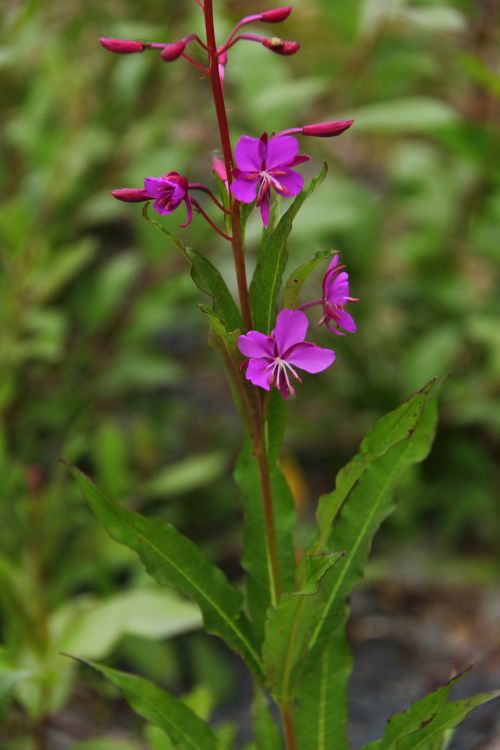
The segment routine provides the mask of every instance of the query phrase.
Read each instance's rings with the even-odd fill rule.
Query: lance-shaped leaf
[[[83,662],[100,673],[119,689],[126,700],[136,713],[154,725],[160,728],[176,743],[184,750],[219,750],[219,745],[215,735],[209,726],[203,721],[186,705],[180,700],[160,689],[146,679],[132,675],[89,661]]]
[[[409,438],[416,426],[430,396],[436,388],[436,381],[432,380],[425,386],[396,409],[379,419],[375,425],[362,442],[359,451],[349,463],[341,469],[337,475],[335,489],[330,493],[320,498],[317,514],[317,519],[319,530],[318,538],[312,546],[311,553],[317,554],[323,550],[330,536],[333,522],[336,516],[355,485],[374,461],[384,455],[393,446]]]
[[[295,716],[299,750],[332,750],[350,750],[347,731],[348,721],[347,688],[353,662],[350,649],[345,637],[343,623],[330,636],[330,642],[319,658],[314,669],[309,673],[301,684]]]
[[[69,468],[86,500],[99,520],[114,539],[137,553],[149,574],[159,583],[175,588],[198,604],[202,612],[206,631],[219,636],[233,649],[240,653],[250,668],[258,677],[262,677],[262,664],[251,625],[241,611],[243,597],[240,592],[229,583],[220,569],[213,565],[192,542],[177,531],[171,524],[160,520],[147,518],[108,499],[90,479],[75,467]]]
[[[246,441],[237,463],[235,477],[242,493],[245,513],[244,545],[242,559],[242,565],[248,574],[247,593],[248,602],[253,621],[261,635],[263,631],[266,610],[277,598],[274,588],[271,564],[267,542],[265,518],[260,473],[258,462],[253,453],[250,441]],[[270,465],[268,469],[271,489],[277,548],[277,558],[282,591],[292,590],[295,570],[295,559],[292,536],[292,531],[295,521],[295,511],[292,497],[287,482],[276,465]]]
[[[283,594],[277,606],[268,609],[263,650],[263,657],[267,683],[272,693],[278,702],[289,704],[296,694],[301,676],[301,670],[308,647],[308,641],[325,605],[325,593],[328,589],[327,579],[332,573],[332,568],[339,562],[341,554],[333,553],[308,559],[308,567],[311,573],[302,591]],[[323,580],[322,589],[318,587],[319,580]]]
[[[423,460],[429,452],[434,435],[437,418],[436,404],[433,398],[421,414],[414,430],[409,437],[391,448],[385,455],[371,462],[350,494],[332,534],[330,549],[346,552],[327,580],[326,602],[309,641],[309,663],[312,668],[328,642],[330,632],[336,629],[343,620],[346,597],[361,579],[373,538],[381,523],[394,508],[393,489],[402,472],[409,464]],[[319,587],[324,585],[320,580]]]
[[[272,716],[266,696],[262,690],[257,687],[253,703],[253,720],[255,740],[255,745],[258,750],[283,750],[283,741],[279,730],[275,721]]]
[[[272,389],[268,397],[269,403],[267,415],[265,423],[265,430],[267,450],[268,457],[270,464],[276,463],[280,455],[285,429],[286,407],[286,403],[277,389]]]
[[[295,199],[278,223],[274,231],[265,233],[258,253],[257,262],[250,289],[250,301],[253,324],[255,329],[267,334],[273,327],[276,315],[276,306],[288,257],[286,245],[296,215],[305,201],[325,178],[327,171],[327,167],[325,163],[320,173]]]
[[[216,267],[205,257],[191,248],[186,248],[186,254],[192,265],[191,275],[193,280],[200,290],[212,297],[214,313],[224,325],[228,332],[235,331],[244,328],[241,314],[222,276]]]
[[[295,308],[301,291],[304,284],[317,266],[332,258],[334,254],[334,250],[318,251],[311,261],[301,265],[290,275],[285,285],[283,303],[284,308]]]

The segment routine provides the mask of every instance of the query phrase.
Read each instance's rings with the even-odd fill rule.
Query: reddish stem
[[[232,241],[232,238],[221,230],[210,218],[196,199],[191,198],[191,202],[192,204],[198,212],[217,233],[223,238],[229,241]]]

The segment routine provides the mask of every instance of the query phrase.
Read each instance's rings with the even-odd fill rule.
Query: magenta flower
[[[329,367],[335,359],[335,352],[329,349],[323,349],[312,343],[305,341],[308,325],[307,316],[299,310],[284,309],[277,316],[276,326],[269,336],[257,331],[252,330],[238,338],[239,351],[249,360],[245,363],[246,379],[253,384],[267,391],[273,386],[277,388],[285,400],[295,395],[295,390],[291,383],[290,377],[302,382],[295,368],[311,373],[318,373]]]
[[[354,302],[359,300],[350,296],[349,283],[349,278],[348,274],[345,270],[345,265],[341,265],[339,261],[339,256],[337,253],[332,260],[323,281],[323,315],[320,321],[320,325],[324,323],[331,332],[337,335],[344,335],[339,329],[343,329],[348,332],[352,333],[356,331],[357,327],[355,322],[351,315],[345,311],[344,307],[347,302]]]
[[[296,138],[289,136],[268,138],[265,134],[259,139],[248,136],[242,136],[236,145],[235,154],[235,160],[238,168],[233,171],[234,179],[231,186],[232,193],[238,200],[244,203],[251,203],[256,200],[257,204],[260,208],[263,224],[267,227],[269,219],[270,197],[270,190],[271,186],[279,194],[286,197],[290,197],[299,194],[303,187],[303,176],[290,168],[296,165],[308,160],[309,156],[303,156],[298,154],[299,147]]]
[[[190,198],[188,192],[189,184],[187,179],[176,172],[170,172],[159,178],[147,177],[144,181],[144,187],[151,199],[154,199],[153,207],[159,214],[164,215],[170,214],[177,209],[182,202],[186,203],[187,219],[185,223],[181,225],[184,228],[190,224],[192,217],[192,207]]]

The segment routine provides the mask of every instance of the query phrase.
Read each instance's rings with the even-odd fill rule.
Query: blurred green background
[[[58,458],[76,462],[112,494],[139,510],[173,520],[236,580],[242,511],[230,473],[241,434],[216,354],[206,346],[206,323],[184,261],[141,217],[140,207],[117,203],[108,194],[114,187],[141,186],[144,177],[174,170],[210,184],[211,158],[218,146],[208,84],[186,61],[165,65],[156,53],[117,57],[99,48],[99,35],[170,41],[203,27],[195,2],[112,0],[4,0],[1,20],[0,267],[0,709],[5,723],[0,735],[5,750],[41,748],[48,714],[56,714],[69,737],[87,736],[85,726],[63,726],[71,693],[104,725],[113,721],[101,704],[94,706],[97,682],[84,671],[72,689],[75,668],[60,651],[113,659],[181,691],[200,684],[190,698],[202,714],[231,689],[231,678],[213,643],[195,634],[182,637],[178,649],[167,637],[198,628],[198,612],[149,583],[134,558],[107,538],[88,511]],[[292,16],[277,32],[303,44],[298,56],[281,58],[252,43],[234,48],[227,70],[227,100],[234,141],[242,132],[253,136],[318,120],[355,117],[355,126],[338,140],[304,139],[303,150],[314,157],[304,170],[311,177],[326,158],[330,174],[297,221],[290,247],[291,269],[322,249],[337,248],[350,269],[359,333],[334,340],[338,361],[326,375],[306,380],[289,409],[285,467],[305,523],[312,517],[318,494],[331,489],[336,471],[351,456],[369,425],[434,375],[450,374],[443,392],[439,435],[431,458],[407,477],[399,492],[400,509],[379,535],[377,563],[389,572],[394,558],[416,548],[422,569],[494,579],[500,568],[499,456],[500,440],[500,199],[498,117],[498,4],[490,0],[435,2],[431,0],[296,0]],[[186,234],[189,244],[212,257],[234,289],[230,255],[205,224],[195,219]],[[239,17],[269,7],[260,0],[217,1],[219,39]],[[248,225],[250,259],[261,232],[257,215]],[[111,739],[94,750],[140,747]],[[307,293],[318,297],[321,272],[311,282]],[[331,347],[331,335],[319,328],[317,341]],[[181,219],[177,213],[164,224],[175,231]],[[149,746],[162,750],[161,738],[150,736]]]

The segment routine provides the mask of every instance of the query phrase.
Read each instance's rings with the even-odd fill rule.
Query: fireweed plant
[[[219,637],[243,659],[254,678],[254,738],[246,750],[348,750],[347,684],[353,663],[345,636],[349,593],[360,580],[375,532],[393,508],[393,488],[406,467],[425,458],[430,449],[436,425],[436,382],[429,383],[397,409],[378,421],[363,441],[357,454],[337,475],[334,490],[319,499],[314,533],[301,547],[294,540],[295,513],[291,494],[279,466],[287,400],[299,394],[303,376],[328,377],[336,356],[334,350],[312,343],[308,315],[337,338],[356,331],[348,273],[339,252],[321,251],[283,280],[288,259],[287,244],[295,216],[326,175],[326,165],[307,187],[299,167],[310,158],[302,153],[298,137],[337,137],[352,125],[352,120],[334,121],[291,127],[281,132],[242,136],[233,147],[225,104],[224,73],[236,43],[260,43],[265,54],[293,55],[300,49],[297,42],[247,31],[247,27],[284,22],[293,8],[281,7],[241,18],[224,43],[216,42],[212,0],[195,0],[205,21],[205,39],[193,34],[169,43],[101,38],[102,47],[117,54],[155,53],[164,63],[187,61],[204,75],[211,87],[222,157],[212,161],[217,188],[189,180],[169,164],[163,174],[145,177],[143,185],[113,190],[116,200],[144,203],[143,214],[179,248],[190,264],[193,281],[211,300],[211,307],[202,306],[209,326],[209,341],[220,354],[246,438],[234,473],[241,492],[245,517],[242,564],[246,577],[243,587],[231,584],[191,541],[166,522],[146,518],[110,500],[78,469],[70,468],[93,511],[114,538],[137,553],[151,576],[161,584],[175,588],[200,605],[206,631]],[[183,701],[164,692],[146,680],[95,664],[91,665],[115,684],[142,718],[164,731],[166,747],[206,750],[233,747],[236,740],[200,718]],[[463,700],[450,700],[450,693],[459,675],[388,722],[383,737],[367,746],[365,750],[443,750],[454,727],[475,707],[496,696],[492,692]],[[232,254],[238,293],[238,305],[215,265],[151,218],[149,208],[161,216],[178,212],[182,229],[188,227],[195,214],[210,225]],[[250,285],[246,276],[245,222],[254,208],[259,210],[264,231]],[[322,267],[324,276],[319,299],[301,301],[304,284],[313,271]],[[285,210],[280,218],[276,196],[280,197]]]

